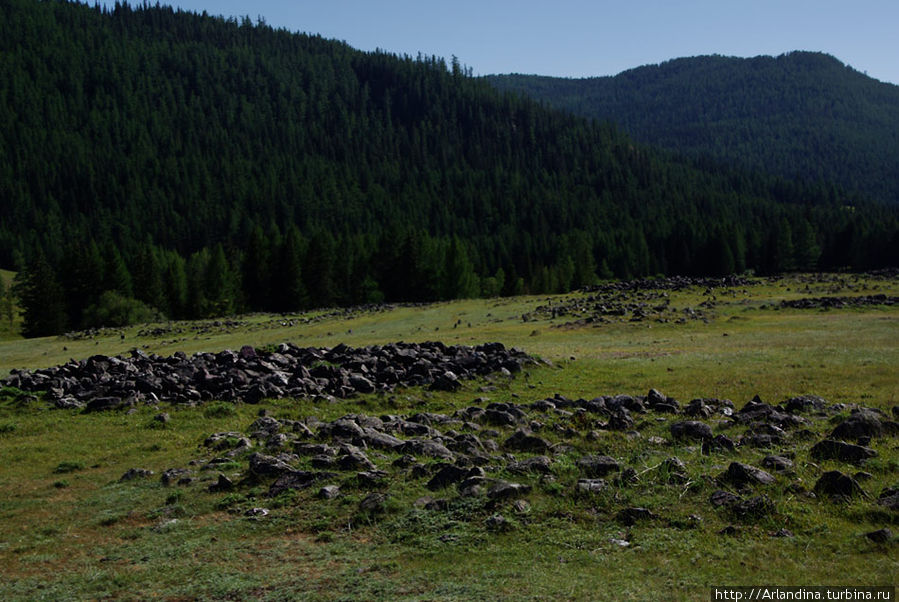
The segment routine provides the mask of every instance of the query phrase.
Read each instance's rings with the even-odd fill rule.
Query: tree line
[[[64,1],[9,0],[0,6],[0,263],[18,269],[17,291],[25,311],[25,335],[34,336],[158,317],[197,318],[243,311],[289,311],[322,306],[566,291],[602,278],[635,276],[883,267],[899,255],[899,210],[870,203],[831,185],[803,183],[642,147],[611,125],[552,110],[516,94],[498,91],[454,60],[359,52],[340,42],[274,29],[263,23],[194,14],[160,6],[118,4],[111,9]]]

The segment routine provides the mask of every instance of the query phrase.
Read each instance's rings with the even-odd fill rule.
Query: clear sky
[[[883,82],[899,83],[899,0],[465,0],[443,1],[421,0],[159,0],[164,4],[215,15],[262,18],[270,25],[342,40],[361,50],[381,49],[401,54],[455,56],[479,75],[511,72],[572,77],[613,75],[627,69],[679,57],[712,54],[735,56],[777,55],[793,50],[823,51]]]

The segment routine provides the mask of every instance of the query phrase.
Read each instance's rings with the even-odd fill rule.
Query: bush
[[[106,291],[100,297],[97,303],[92,305],[85,310],[84,317],[84,327],[122,327],[140,323],[164,320],[164,316],[157,310],[136,299],[124,296],[114,291]]]
[[[67,461],[59,463],[53,472],[56,474],[62,474],[74,472],[83,469],[83,464],[79,462]]]

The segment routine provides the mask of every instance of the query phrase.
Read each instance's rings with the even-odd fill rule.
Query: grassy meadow
[[[807,449],[834,427],[826,418],[809,426],[816,438],[770,449],[703,455],[698,446],[671,442],[667,422],[652,413],[637,418],[638,437],[602,430],[553,456],[554,480],[517,476],[532,485],[525,507],[492,506],[477,498],[454,498],[439,512],[416,507],[413,501],[430,493],[421,483],[391,472],[389,501],[380,513],[359,510],[365,492],[348,484],[337,500],[317,500],[315,487],[268,499],[252,484],[228,493],[207,491],[217,472],[204,473],[196,486],[164,487],[158,477],[164,470],[212,457],[201,444],[211,432],[245,432],[263,409],[276,418],[333,420],[349,413],[410,415],[422,411],[450,414],[477,399],[525,404],[560,394],[572,399],[619,394],[644,395],[653,387],[685,404],[695,398],[731,399],[738,410],[756,394],[771,405],[804,393],[821,396],[831,403],[858,404],[890,412],[899,402],[899,306],[869,306],[824,310],[779,308],[780,300],[833,295],[899,294],[899,279],[828,275],[755,280],[749,286],[664,292],[671,319],[631,321],[629,316],[578,324],[578,313],[556,316],[537,308],[568,305],[585,294],[464,301],[366,311],[320,311],[286,316],[252,315],[219,320],[157,324],[27,341],[0,330],[0,378],[13,369],[37,369],[99,354],[124,354],[135,347],[162,355],[292,343],[301,346],[363,345],[436,340],[452,345],[500,341],[548,361],[515,376],[469,381],[456,394],[408,389],[327,403],[303,399],[267,400],[259,405],[209,403],[195,407],[143,406],[132,412],[85,413],[53,409],[46,401],[8,389],[0,393],[0,592],[2,599],[69,599],[472,600],[491,599],[630,600],[708,600],[711,585],[891,585],[899,574],[899,544],[870,542],[863,534],[888,526],[897,531],[899,516],[872,503],[882,489],[899,484],[899,437],[882,437],[869,444],[879,454],[859,468],[832,461],[812,461]],[[774,514],[743,523],[709,504],[709,494],[722,487],[713,480],[735,459],[755,465],[768,453],[793,454],[794,470],[764,491],[777,504]],[[570,492],[581,453],[604,453],[637,470],[639,483],[584,496]],[[807,495],[823,469],[869,473],[862,485],[869,496],[840,504]],[[662,518],[626,527],[615,515],[629,505],[649,508]],[[673,485],[658,469],[671,455],[685,462],[689,480]],[[572,417],[546,416],[545,436],[556,444]],[[132,467],[154,470],[154,477],[123,482],[119,478]],[[509,520],[502,529],[491,529],[489,518],[499,512]],[[685,309],[702,309],[703,319],[674,319],[692,314]],[[246,516],[255,506],[267,508],[268,516]],[[166,424],[153,419],[162,411],[171,416]],[[721,433],[723,421],[705,420]]]

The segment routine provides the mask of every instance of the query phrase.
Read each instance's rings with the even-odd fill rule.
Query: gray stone
[[[815,493],[819,495],[848,498],[865,495],[860,485],[853,478],[838,471],[827,471],[819,478],[814,487]]]
[[[707,440],[713,438],[713,433],[710,426],[700,421],[684,421],[673,423],[670,427],[670,431],[673,438],[678,439]]]
[[[854,464],[859,464],[870,458],[876,457],[878,452],[868,447],[827,439],[814,445],[809,452],[811,457],[820,460],[826,460],[831,459]]]
[[[727,470],[721,477],[722,480],[727,481],[738,487],[757,484],[766,485],[774,483],[775,479],[770,473],[750,465],[737,462],[732,462]]]
[[[577,460],[577,466],[580,472],[587,477],[603,477],[612,472],[616,472],[620,470],[620,465],[616,460],[608,456],[588,455]]]
[[[504,500],[519,497],[525,495],[531,491],[531,487],[527,485],[504,481],[499,481],[490,487],[487,491],[487,497],[492,500]]]
[[[603,479],[599,478],[597,479],[578,479],[576,486],[577,490],[584,493],[599,493],[607,488],[607,482]]]

